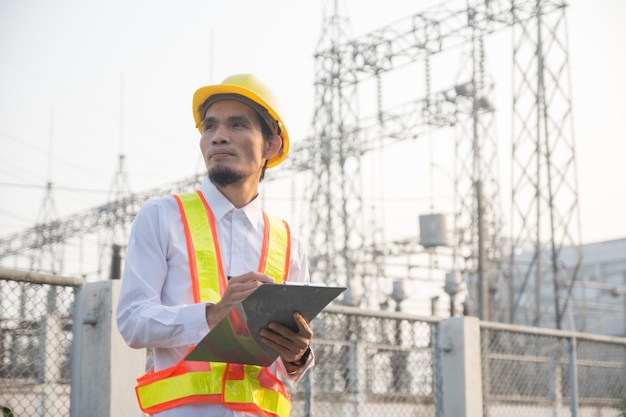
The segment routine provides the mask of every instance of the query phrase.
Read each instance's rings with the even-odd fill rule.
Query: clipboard
[[[347,287],[333,287],[295,284],[263,284],[247,297],[239,306],[235,308],[204,337],[186,357],[186,361],[201,361],[222,362],[268,366],[275,361],[279,353],[263,343],[260,337],[260,330],[267,327],[270,322],[277,322],[297,331],[297,326],[293,318],[293,312],[298,311],[310,322],[331,302],[344,291]]]

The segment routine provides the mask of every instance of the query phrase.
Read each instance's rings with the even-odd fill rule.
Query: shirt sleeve
[[[288,281],[293,282],[304,282],[309,283],[310,279],[308,267],[308,262],[305,249],[301,241],[297,238],[292,236],[290,266],[289,277]],[[278,373],[287,380],[291,382],[297,382],[302,378],[306,371],[314,366],[315,362],[315,356],[312,349],[311,353],[305,364],[293,373],[289,373],[286,369],[280,357],[275,361],[273,365]]]
[[[297,237],[292,236],[291,243],[291,251],[290,268],[288,281],[293,282],[299,282],[310,283],[307,254],[303,244]]]
[[[280,356],[276,361],[278,372],[287,380],[295,383],[300,381],[308,369],[312,368],[315,363],[315,355],[312,349],[306,363],[295,371],[291,373],[288,372]]]
[[[119,302],[116,313],[117,322],[120,333],[129,346],[135,348],[154,348],[188,346],[196,343],[209,331],[205,313],[205,303],[194,304],[192,299],[182,303],[164,303],[162,297],[164,286],[178,285],[181,293],[185,293],[185,285],[191,285],[187,270],[187,277],[172,277],[183,272],[181,268],[172,268],[170,264],[171,226],[168,222],[172,215],[172,209],[162,200],[149,202],[140,209],[133,224],[130,234],[120,292]],[[172,200],[170,206],[176,203]]]

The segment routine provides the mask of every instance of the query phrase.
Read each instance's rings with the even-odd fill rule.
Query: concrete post
[[[62,323],[58,314],[53,313],[44,318],[44,325],[42,329],[43,365],[44,372],[41,387],[41,393],[43,406],[41,416],[48,417],[53,415],[55,410],[59,410],[59,395],[58,382],[61,376],[61,367],[63,359],[63,347],[61,343],[63,332]]]
[[[442,377],[443,417],[483,417],[483,404],[480,335],[480,320],[476,317],[459,317],[442,320],[439,342],[442,352]]]
[[[111,417],[124,416],[135,417],[144,416],[137,404],[134,387],[137,378],[146,372],[146,351],[132,349],[127,346],[120,336],[116,325],[115,314],[121,281],[114,280],[84,284],[78,295],[75,322],[75,329],[79,326],[78,333],[82,342],[74,347],[79,355],[73,362],[73,366],[78,365],[80,369],[77,373],[79,377],[76,382],[72,377],[72,401],[79,404],[72,404],[72,417],[86,416],[95,417]]]

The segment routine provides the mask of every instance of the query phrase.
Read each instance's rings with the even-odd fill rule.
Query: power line
[[[51,153],[53,154],[49,156],[54,160],[57,161],[70,168],[74,169],[78,171],[83,175],[86,173],[88,173],[95,179],[104,181],[105,179],[94,174],[93,170],[89,169],[91,167],[81,166],[74,163]],[[39,153],[47,156],[50,152],[34,145],[15,135],[7,132],[3,130],[0,130],[0,135],[12,140],[13,141],[33,150]]]
[[[58,186],[54,185],[53,188],[58,191],[80,192],[85,193],[108,193],[108,190],[104,190],[81,188],[72,187]],[[20,188],[45,189],[47,188],[47,185],[43,185],[31,184],[0,182],[0,186]]]

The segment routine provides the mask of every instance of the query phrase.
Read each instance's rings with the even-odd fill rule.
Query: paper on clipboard
[[[332,301],[346,289],[345,287],[332,287],[308,285],[273,284],[263,284],[251,294],[235,309],[206,335],[187,356],[184,360],[193,361],[205,361],[250,364],[262,366],[270,366],[278,356],[278,352],[261,342],[260,335],[260,330],[267,327],[269,322],[277,322],[291,328],[295,331],[297,327],[293,318],[293,312],[298,311],[310,322]]]

